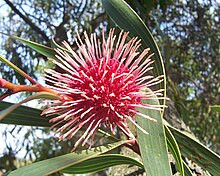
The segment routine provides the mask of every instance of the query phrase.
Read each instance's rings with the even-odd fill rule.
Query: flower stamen
[[[67,50],[55,49],[57,53],[56,58],[50,60],[62,69],[62,73],[51,69],[46,70],[45,80],[50,83],[49,88],[61,96],[60,100],[52,100],[52,105],[41,113],[49,116],[58,114],[49,121],[56,123],[52,127],[60,125],[54,134],[63,133],[59,138],[60,140],[69,139],[76,135],[79,131],[83,131],[82,135],[78,137],[73,149],[77,148],[80,144],[83,146],[87,144],[90,138],[90,148],[95,137],[95,133],[101,125],[109,129],[114,135],[117,128],[123,132],[131,141],[135,141],[135,137],[130,130],[127,123],[129,121],[146,134],[149,134],[139,126],[135,121],[135,114],[155,122],[156,120],[146,115],[139,112],[137,108],[143,108],[157,110],[161,110],[162,105],[157,105],[143,104],[142,100],[161,99],[154,96],[161,96],[163,90],[150,91],[149,87],[159,84],[163,80],[162,76],[154,77],[148,73],[153,69],[152,65],[154,61],[150,60],[153,54],[148,55],[150,49],[148,48],[141,52],[139,50],[142,41],[136,37],[127,41],[128,32],[121,31],[118,37],[114,34],[114,29],[110,30],[107,40],[102,29],[102,43],[97,37],[95,33],[90,36],[85,32],[84,34],[85,38],[84,44],[79,35],[75,40],[78,47],[77,53],[69,46],[67,42],[62,42]]]

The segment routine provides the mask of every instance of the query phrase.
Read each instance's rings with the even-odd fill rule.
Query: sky
[[[22,147],[22,142],[21,138],[25,137],[23,136],[32,128],[25,126],[27,127],[23,127],[22,130],[19,130],[19,125],[15,130],[14,127],[16,126],[12,125],[0,124],[0,158],[6,151],[6,145],[10,146],[14,149],[18,148],[17,147],[17,146]],[[7,6],[2,4],[5,4],[3,0],[0,0],[0,17],[4,17],[7,16],[8,13]],[[5,99],[3,100],[11,103],[18,102],[20,95],[18,94],[16,95],[14,95]],[[32,100],[32,101],[25,104],[26,106],[35,107],[39,107],[38,101],[36,100]],[[19,151],[16,156],[21,159],[25,156],[26,152],[26,148],[25,150],[24,148]],[[36,130],[36,135],[40,137],[42,137],[42,135],[41,130]],[[3,51],[1,47],[0,51],[0,55],[5,56],[5,54],[4,49]],[[30,145],[33,145],[33,139],[30,139],[29,142]],[[7,131],[14,131],[11,133],[5,134],[6,130],[7,127]],[[2,78],[2,75],[0,71],[0,78]],[[40,80],[41,84],[43,81],[41,78]],[[1,39],[0,37],[0,41],[1,43]],[[7,135],[7,140],[6,138]],[[6,144],[5,142],[6,140]]]

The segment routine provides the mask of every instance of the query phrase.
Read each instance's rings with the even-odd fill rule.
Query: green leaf
[[[142,168],[144,167],[142,163],[132,158],[125,156],[117,154],[107,154],[103,155],[86,160],[80,163],[76,164],[61,171],[61,172],[71,174],[82,174],[94,172],[100,171],[106,168],[118,165],[125,164],[134,165],[138,166]]]
[[[185,176],[193,176],[193,173],[192,172],[186,163],[183,161],[184,170]]]
[[[180,130],[174,128],[169,125],[168,127],[173,134],[176,140],[179,145],[181,153],[184,157],[186,157],[190,159],[196,163],[201,167],[209,172],[213,175],[219,175],[220,171],[219,162],[220,164],[220,157],[212,151],[198,141],[191,135],[185,132],[181,132]]]
[[[28,165],[11,172],[8,176],[33,176],[37,176],[48,175],[74,165],[81,162],[97,156],[104,153],[109,151],[127,142],[128,141],[121,141],[114,143],[108,144],[104,146],[95,147],[89,150],[85,150],[64,155],[45,160]]]
[[[20,106],[18,107],[4,118],[4,119],[0,121],[0,123],[7,124],[23,125],[28,126],[48,127],[51,127],[51,123],[49,123],[49,121],[51,117],[49,118],[43,115],[44,116],[41,116],[42,110],[25,106]],[[100,136],[115,142],[120,141],[116,137],[101,130],[96,131],[96,135]],[[9,107],[15,105],[12,103],[10,103],[2,101],[0,103],[0,110],[3,110],[9,108]]]
[[[21,75],[26,78],[32,83],[34,84],[37,82],[35,81],[28,75],[23,71],[11,62],[6,59],[0,55],[0,61],[2,61],[3,62],[16,71]]]
[[[163,127],[165,127],[166,137],[168,147],[174,158],[176,162],[177,166],[178,169],[181,175],[183,176],[185,175],[184,172],[184,168],[182,158],[180,153],[179,146],[178,146],[174,137],[166,125]]]
[[[24,39],[16,36],[14,36],[12,37],[18,40],[24,44],[28,46],[41,54],[49,58],[51,58],[56,59],[55,54],[56,56],[56,53],[54,49],[40,44],[30,41]]]
[[[220,112],[220,105],[213,105],[208,107],[210,108],[210,109],[217,112]]]
[[[32,100],[35,99],[45,98],[48,99],[58,99],[60,98],[55,95],[47,92],[39,92],[26,98],[20,102],[15,104],[14,104],[6,109],[0,111],[0,121],[5,117],[12,112],[22,104]]]
[[[165,132],[164,130],[162,118],[160,112],[156,110],[151,110],[144,108],[138,108],[139,112],[148,116],[149,116],[154,119],[158,121],[157,122],[151,121],[138,115],[136,115],[136,119],[137,123],[141,126],[142,129],[149,133],[150,134],[146,134],[144,133],[139,129],[137,130],[138,134],[138,141],[144,165],[146,171],[148,176],[158,176],[162,175],[167,176],[172,175],[169,163],[166,143]],[[145,104],[150,104],[159,105],[159,101],[157,100],[146,100],[142,102]]]
[[[149,47],[155,55],[154,60],[155,58],[155,67],[152,71],[157,75],[165,75],[165,71],[161,54],[155,41],[151,33],[147,27],[141,19],[131,7],[123,0],[102,0],[102,3],[107,13],[118,26],[123,29],[129,31],[129,35],[132,37],[138,37],[143,40],[142,41],[142,49],[148,48]],[[160,84],[160,88],[165,89],[166,89],[166,79],[164,76],[164,82]],[[166,90],[163,95],[166,96]]]
[[[58,46],[58,42],[57,44],[55,40],[53,37],[51,41],[53,42],[51,44],[53,48],[59,48],[64,51],[65,51],[70,54],[72,55],[70,51],[67,49],[59,45]]]
[[[9,124],[22,125],[33,126],[46,127],[50,127],[51,125],[51,123],[49,123],[49,118],[45,116],[41,116],[41,113],[42,111],[38,109],[32,108],[25,106],[20,106],[17,108],[9,114],[2,120],[1,119],[0,123]],[[3,110],[13,105],[15,105],[14,104],[2,101],[0,103],[0,110]]]

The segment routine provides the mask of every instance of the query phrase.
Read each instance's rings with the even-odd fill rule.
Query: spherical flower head
[[[153,54],[146,57],[150,49],[146,49],[141,53],[139,53],[140,41],[137,37],[126,41],[128,33],[122,31],[118,36],[114,35],[114,29],[111,29],[106,40],[102,30],[102,41],[98,40],[95,34],[91,34],[90,39],[86,32],[84,33],[85,39],[84,44],[79,36],[75,39],[78,47],[78,52],[73,51],[66,41],[63,43],[67,50],[56,49],[57,54],[55,59],[51,59],[57,66],[61,68],[62,73],[51,69],[46,70],[45,78],[49,84],[48,87],[60,95],[60,100],[54,100],[50,107],[42,112],[49,116],[54,115],[58,115],[50,120],[50,122],[55,122],[55,126],[60,125],[56,132],[57,133],[63,132],[59,139],[71,139],[80,129],[85,131],[79,138],[75,144],[74,149],[80,144],[85,145],[90,138],[91,147],[96,131],[102,126],[109,128],[114,135],[116,128],[120,129],[130,140],[135,138],[129,129],[127,123],[128,120],[135,124],[138,128],[142,129],[135,123],[135,114],[138,114],[144,118],[151,118],[136,111],[137,107],[156,109],[161,109],[152,105],[141,103],[145,99],[153,99],[154,94],[158,95],[161,94],[161,90],[153,92],[149,91],[150,86],[157,84],[162,81],[161,77],[155,78],[148,73],[152,70],[152,62],[150,58]]]

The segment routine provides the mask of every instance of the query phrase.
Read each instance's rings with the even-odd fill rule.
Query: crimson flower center
[[[130,69],[126,67],[122,63],[117,60],[113,58],[108,61],[107,64],[102,64],[107,60],[104,58],[98,60],[94,63],[87,63],[86,67],[82,66],[77,69],[78,75],[73,74],[73,81],[68,82],[68,86],[73,89],[77,89],[84,93],[79,94],[73,93],[69,95],[75,100],[82,100],[77,104],[76,111],[83,108],[83,111],[89,110],[92,106],[94,108],[82,118],[87,118],[93,114],[95,114],[94,118],[100,119],[107,124],[109,123],[114,124],[117,119],[120,118],[124,120],[126,119],[123,115],[133,116],[133,113],[131,113],[131,109],[134,110],[134,107],[131,107],[130,104],[136,104],[141,102],[139,97],[135,96],[134,92],[138,92],[140,88],[135,82],[135,75],[130,74]]]
[[[61,140],[66,139],[70,139],[77,134],[81,130],[85,130],[74,145],[74,150],[81,142],[83,147],[90,139],[90,146],[92,146],[96,132],[102,125],[111,131],[114,135],[117,127],[120,130],[126,135],[128,139],[136,139],[130,130],[127,123],[128,120],[143,132],[147,134],[135,121],[135,115],[154,121],[154,119],[138,111],[139,108],[160,110],[160,106],[142,103],[147,99],[154,99],[155,96],[161,96],[163,90],[151,91],[147,89],[152,86],[156,85],[162,81],[160,76],[155,78],[148,73],[154,68],[150,65],[155,61],[150,60],[153,54],[145,57],[151,49],[147,48],[140,53],[139,49],[141,40],[136,37],[126,41],[128,33],[121,31],[118,36],[114,35],[114,29],[111,29],[106,40],[103,29],[102,34],[102,40],[98,39],[95,33],[89,37],[85,31],[85,41],[83,42],[80,37],[75,39],[78,49],[76,53],[67,42],[62,42],[68,51],[67,52],[59,48],[55,49],[57,59],[52,59],[52,62],[62,69],[62,73],[51,69],[46,70],[45,79],[52,84],[47,86],[60,95],[60,100],[53,100],[50,108],[44,110],[42,114],[47,116],[58,115],[49,121],[55,123],[52,127],[60,125],[55,134],[62,132],[63,134],[58,138]]]

